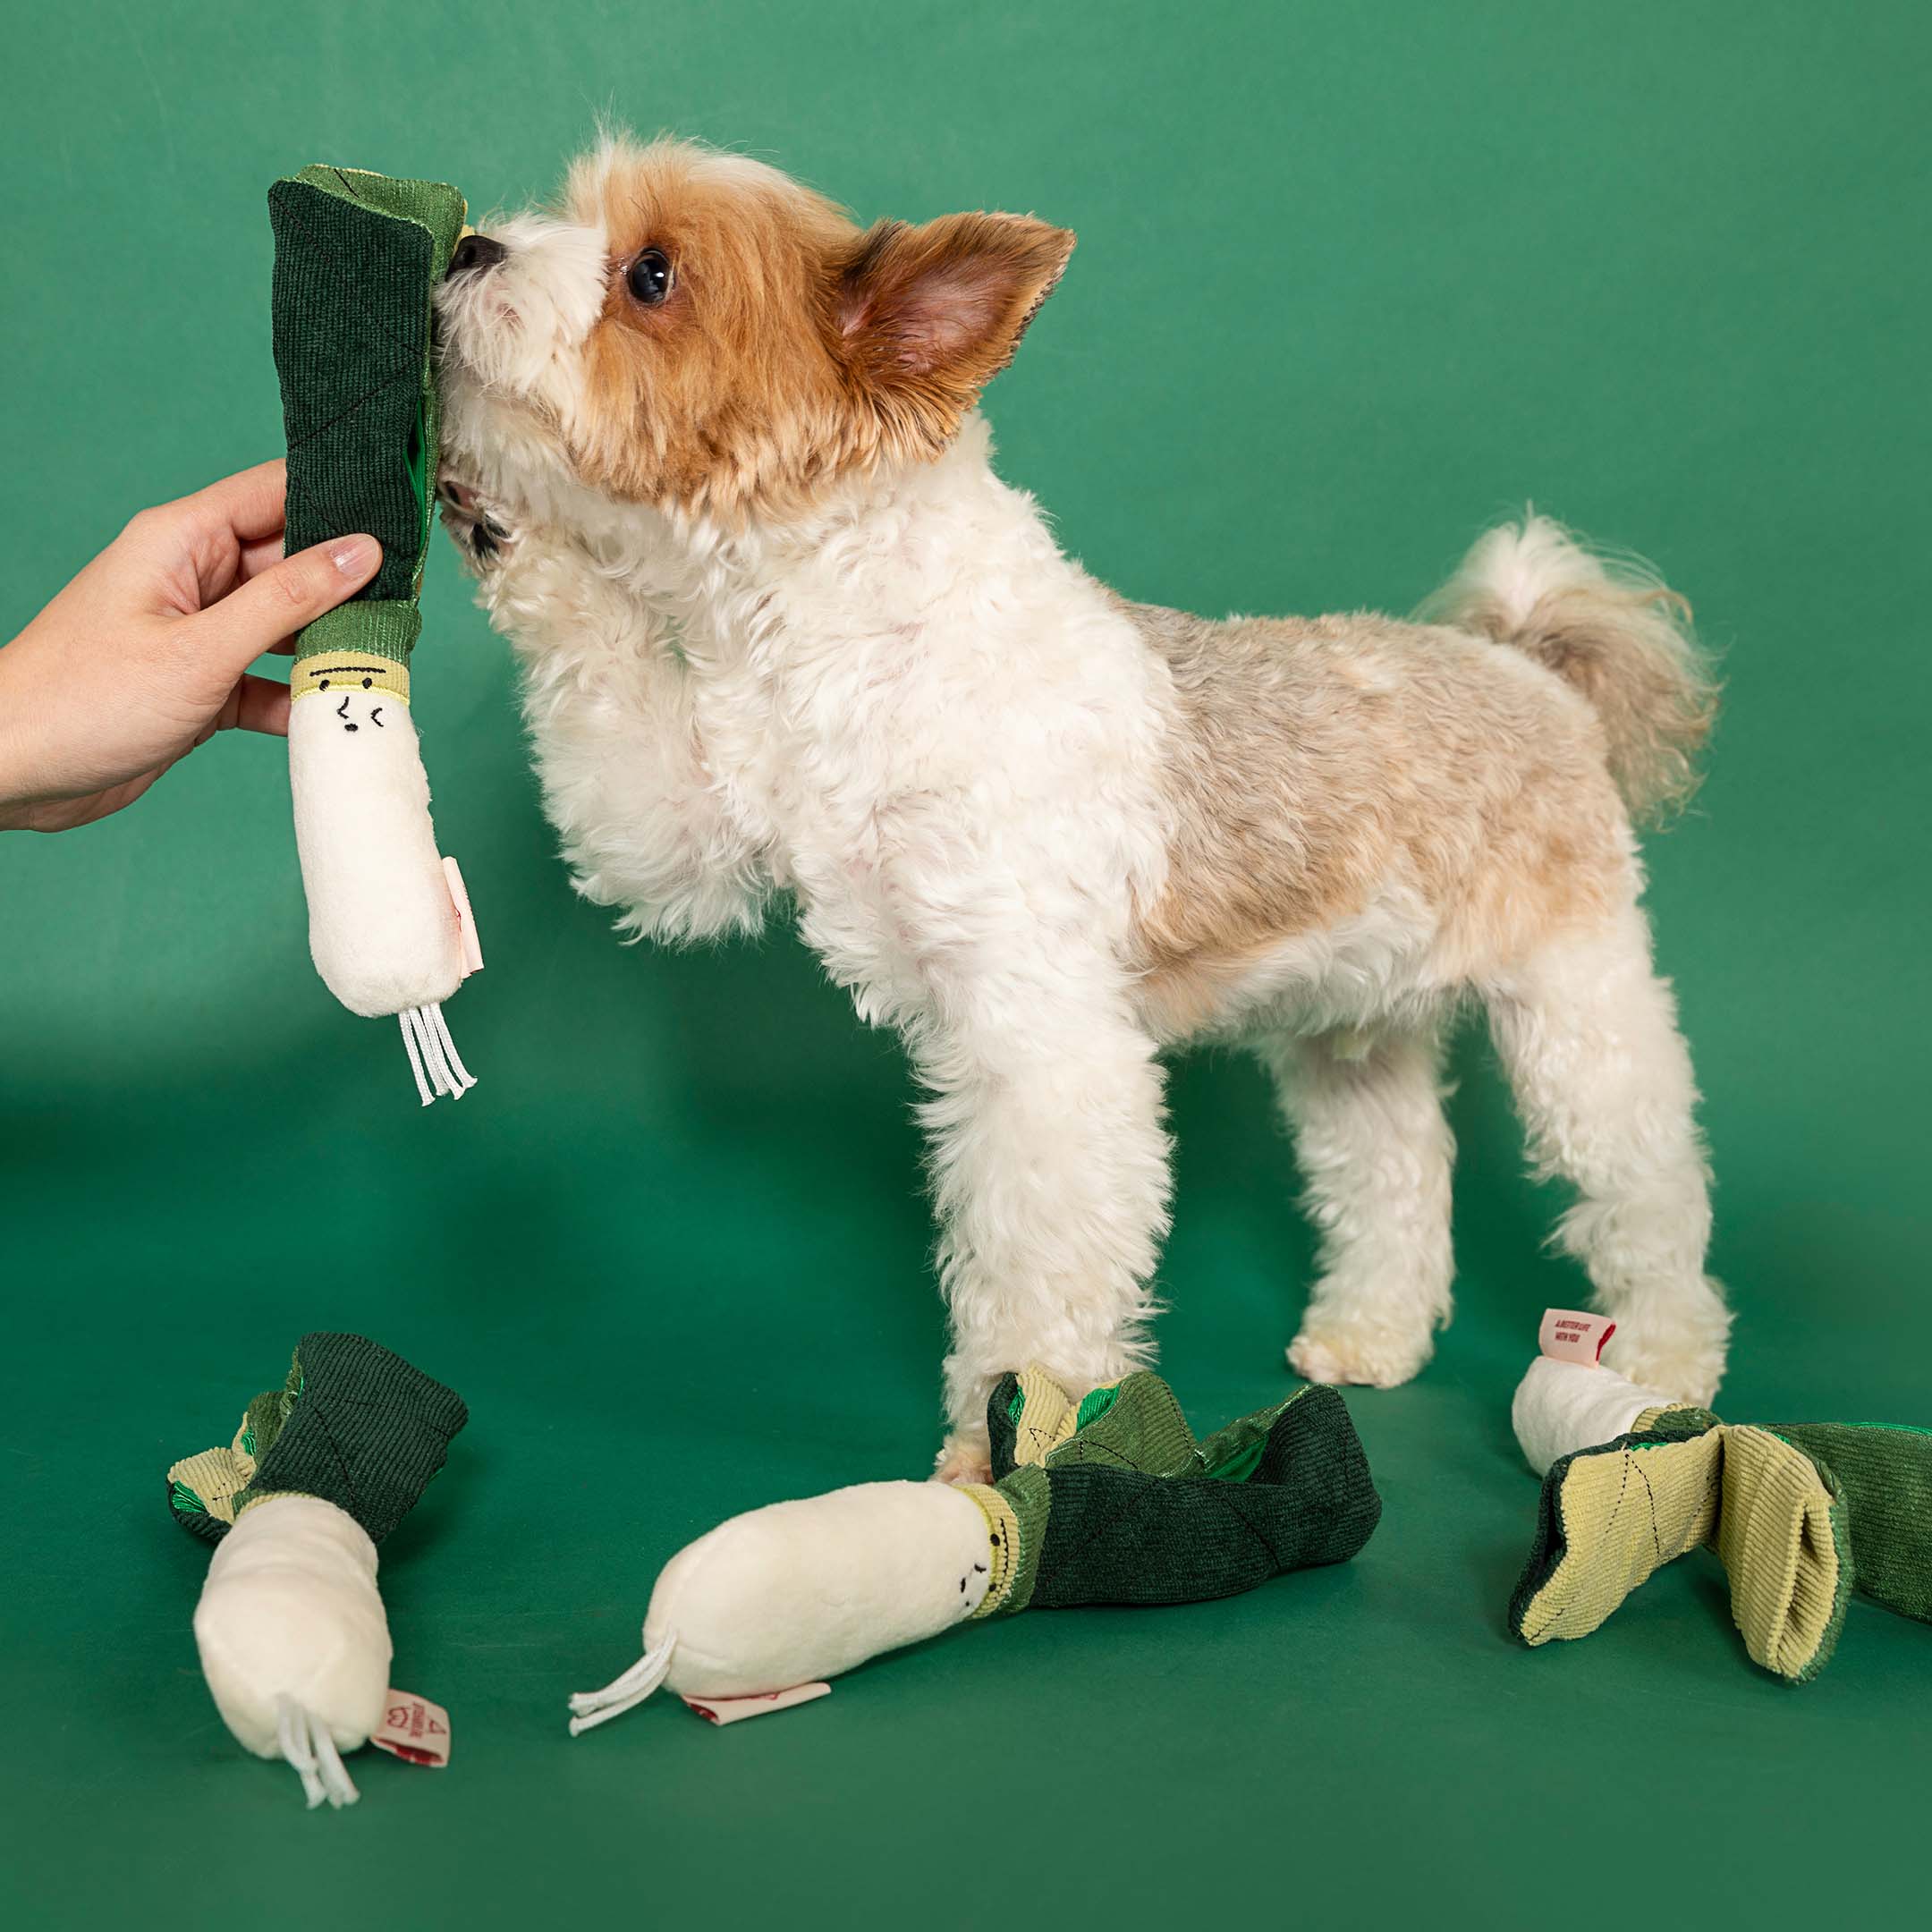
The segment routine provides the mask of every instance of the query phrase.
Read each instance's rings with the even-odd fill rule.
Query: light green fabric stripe
[[[330,611],[303,629],[297,642],[296,668],[304,661],[328,655],[360,651],[406,665],[423,623],[419,609],[415,603],[398,601],[352,601]]]
[[[438,270],[445,267],[466,221],[466,201],[459,190],[446,182],[386,176],[378,173],[315,163],[285,178],[299,181],[341,199],[426,227],[436,247]]]
[[[1084,1463],[1101,1463],[1166,1478],[1189,1473],[1195,1466],[1195,1440],[1170,1386],[1157,1374],[1142,1370],[1131,1373],[1119,1383],[1113,1402],[1077,1433],[1048,1453],[1045,1462],[1049,1468]]]
[[[995,1486],[1013,1509],[1021,1530],[1016,1574],[1011,1589],[996,1615],[1013,1614],[1024,1610],[1031,1600],[1046,1533],[1050,1505],[1050,1490],[1046,1470],[1037,1463],[1018,1467]]]

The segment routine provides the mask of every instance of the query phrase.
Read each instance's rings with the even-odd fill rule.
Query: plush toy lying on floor
[[[1511,1630],[1530,1646],[1589,1635],[1659,1567],[1703,1543],[1715,1548],[1730,1578],[1733,1614],[1753,1661],[1794,1683],[1814,1678],[1831,1657],[1854,1588],[1901,1615],[1932,1622],[1932,1430],[1884,1425],[1725,1425],[1707,1411],[1679,1404],[1590,1361],[1541,1355],[1531,1365],[1513,1401],[1514,1428],[1530,1466],[1544,1477],[1536,1539],[1508,1613]],[[1552,1310],[1545,1325],[1564,1320],[1606,1340],[1609,1324]]]
[[[290,681],[289,751],[296,836],[309,910],[311,953],[319,974],[343,1005],[364,1016],[396,1015],[422,1104],[474,1085],[454,1048],[440,1006],[481,962],[455,861],[438,857],[411,706],[410,654],[420,630],[419,600],[438,455],[439,403],[431,352],[431,298],[464,225],[464,199],[451,186],[318,165],[275,183],[267,198],[275,241],[272,327],[288,447],[285,546],[289,551],[359,530],[381,540],[383,564],[369,586],[301,631]]]
[[[643,1626],[644,1657],[607,1688],[571,1699],[573,1734],[609,1720],[666,1685],[692,1703],[790,1690],[963,1623],[1041,1606],[1188,1604],[1239,1593],[1292,1569],[1347,1561],[1368,1541],[1381,1506],[1342,1397],[1330,1387],[1310,1386],[1197,1443],[1166,1383],[1144,1371],[1076,1401],[1038,1368],[1004,1377],[988,1404],[996,1483],[952,1487],[932,1482],[874,1482],[759,1509],[730,1520],[682,1550],[659,1574]]]
[[[168,1470],[171,1505],[182,1526],[217,1546],[193,1621],[204,1674],[225,1724],[249,1751],[288,1761],[299,1773],[309,1805],[354,1803],[357,1794],[340,1757],[360,1747],[384,1721],[392,1647],[377,1579],[377,1545],[396,1526],[444,1462],[450,1440],[467,1423],[467,1409],[457,1394],[376,1343],[356,1335],[314,1333],[301,1339],[285,1384],[250,1401],[233,1444],[183,1459]]]

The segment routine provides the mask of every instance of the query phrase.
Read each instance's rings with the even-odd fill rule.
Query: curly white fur
[[[1630,823],[1609,780],[1617,710],[1568,682],[1563,648],[1588,636],[1589,673],[1645,719],[1645,694],[1618,691],[1654,618],[1547,524],[1489,538],[1434,631],[1362,617],[1274,627],[1214,626],[1123,604],[1060,553],[1035,502],[995,476],[986,426],[970,416],[936,460],[884,460],[831,477],[807,508],[731,521],[625,501],[585,481],[571,453],[600,406],[589,363],[613,253],[592,194],[577,214],[499,225],[510,260],[445,293],[447,432],[459,535],[486,517],[499,537],[481,570],[483,602],[518,650],[545,801],[580,889],[636,934],[678,941],[756,929],[773,894],[789,894],[801,932],[868,1020],[902,1031],[923,1082],[954,1347],[945,1367],[956,1473],[975,1473],[978,1413],[997,1373],[1030,1360],[1079,1390],[1146,1360],[1152,1276],[1169,1200],[1159,1049],[1208,1031],[1257,1046],[1279,1077],[1324,1239],[1325,1271],[1291,1358],[1309,1377],[1391,1384],[1416,1372],[1449,1308],[1449,1135],[1439,1107],[1438,1037],[1462,996],[1487,1003],[1541,1165],[1581,1191],[1563,1233],[1618,1324],[1623,1365],[1681,1395],[1707,1399],[1721,1372],[1727,1317],[1702,1267],[1709,1216],[1689,1063],[1650,960]],[[1315,824],[1332,823],[1361,885],[1225,940],[1244,869],[1304,860]],[[1213,801],[1241,780],[1280,818],[1242,848]],[[1491,623],[1490,602],[1541,628]]]

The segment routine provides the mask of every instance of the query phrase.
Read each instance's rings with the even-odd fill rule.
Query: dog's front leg
[[[1062,955],[1038,971],[1008,971],[947,987],[936,1009],[945,1016],[915,1038],[915,1056],[931,1098],[924,1104],[941,1227],[940,1271],[952,1319],[953,1347],[944,1370],[949,1436],[937,1472],[949,1480],[985,1479],[988,1452],[984,1404],[999,1375],[1037,1361],[1076,1394],[1116,1378],[1148,1358],[1149,1282],[1167,1219],[1169,1151],[1155,1044],[1131,1017],[1119,970],[1110,961]]]
[[[513,639],[523,665],[522,704],[535,749],[545,807],[580,891],[595,902],[622,908],[624,928],[674,944],[759,930],[771,885],[761,848],[710,769],[698,714],[695,676],[676,650],[668,622],[620,583],[590,569],[576,548],[525,535],[484,582],[492,623]]]

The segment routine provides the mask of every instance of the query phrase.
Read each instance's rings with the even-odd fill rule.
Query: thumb
[[[219,661],[225,676],[238,676],[246,665],[346,599],[372,579],[382,563],[381,546],[370,535],[354,534],[334,538],[283,559],[252,577],[189,623]]]

